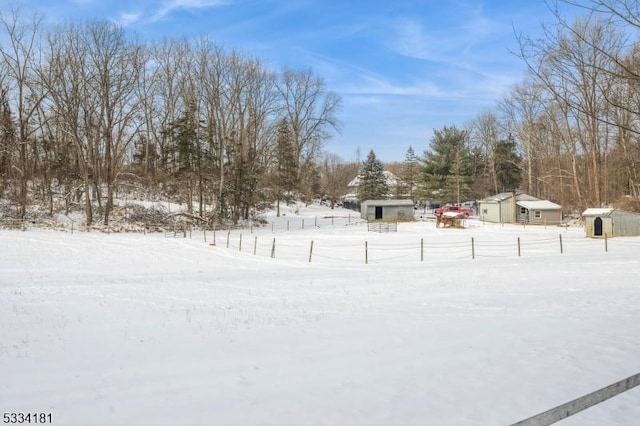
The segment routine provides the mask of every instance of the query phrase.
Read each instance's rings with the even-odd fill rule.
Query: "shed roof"
[[[367,200],[362,204],[366,204],[368,206],[413,206],[414,204],[412,200],[408,199],[388,199],[386,200]]]
[[[527,209],[532,210],[559,210],[563,208],[559,205],[547,200],[538,200],[536,201],[517,201],[516,204]]]
[[[512,198],[514,194],[513,192],[506,192],[502,193],[487,197],[481,200],[480,199],[480,203],[498,203]],[[526,200],[539,200],[538,198],[522,192],[516,192],[516,201],[521,199]]]
[[[616,209],[612,208],[588,208],[581,214],[584,216],[608,216]]]

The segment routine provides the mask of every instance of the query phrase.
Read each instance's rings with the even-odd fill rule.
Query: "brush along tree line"
[[[66,24],[45,30],[38,18],[25,20],[16,9],[0,16],[0,167],[0,198],[16,217],[25,217],[32,205],[51,212],[83,207],[88,224],[98,220],[108,224],[117,192],[129,187],[186,204],[190,213],[210,221],[246,219],[261,204],[326,195],[335,203],[364,164],[346,163],[334,155],[323,152],[323,144],[341,125],[338,119],[341,101],[311,69],[271,71],[259,60],[219,46],[206,37],[142,43],[113,23],[97,21]],[[639,5],[632,0],[584,0],[565,2],[582,13],[571,22],[554,9],[555,21],[543,27],[543,37],[518,36],[519,55],[529,70],[523,81],[510,89],[494,108],[484,110],[460,129],[454,125],[437,129],[418,155],[410,147],[404,163],[387,165],[396,169],[407,187],[397,191],[416,200],[438,197],[442,202],[475,199],[516,188],[579,211],[583,207],[606,205],[624,198],[634,210],[640,195],[640,99],[637,95],[640,70],[637,44],[629,35],[640,28]]]

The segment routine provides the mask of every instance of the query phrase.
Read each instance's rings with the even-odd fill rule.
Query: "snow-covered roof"
[[[387,199],[385,200],[367,200],[362,204],[366,204],[368,206],[413,206],[414,204],[412,200],[406,199]]]
[[[513,197],[513,192],[504,192],[495,195],[484,198],[479,202],[501,202],[509,199]],[[516,192],[516,199],[522,198],[526,200],[540,200],[537,198],[522,192]]]
[[[561,206],[557,204],[547,200],[539,200],[535,201],[517,201],[516,204],[527,209],[532,210],[558,210],[562,208]]]
[[[390,187],[396,187],[401,181],[401,179],[399,178],[391,172],[387,171],[383,171],[383,173],[385,177],[386,184]],[[357,175],[350,183],[349,181],[348,187],[355,187],[359,186],[361,179],[359,175]]]
[[[588,208],[581,214],[584,216],[607,216],[611,214],[615,209],[613,208]]]

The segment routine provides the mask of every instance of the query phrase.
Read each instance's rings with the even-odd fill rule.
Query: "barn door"
[[[375,209],[375,218],[376,220],[384,218],[383,217],[383,208],[380,206],[376,206]]]
[[[594,221],[594,236],[602,236],[603,234],[603,223],[601,218],[600,217],[596,217]]]

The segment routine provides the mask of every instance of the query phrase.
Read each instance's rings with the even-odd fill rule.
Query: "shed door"
[[[594,236],[602,236],[603,234],[603,222],[601,218],[600,217],[596,217],[594,221]]]
[[[375,209],[375,218],[376,220],[384,218],[383,217],[383,210],[382,206],[376,206]]]

